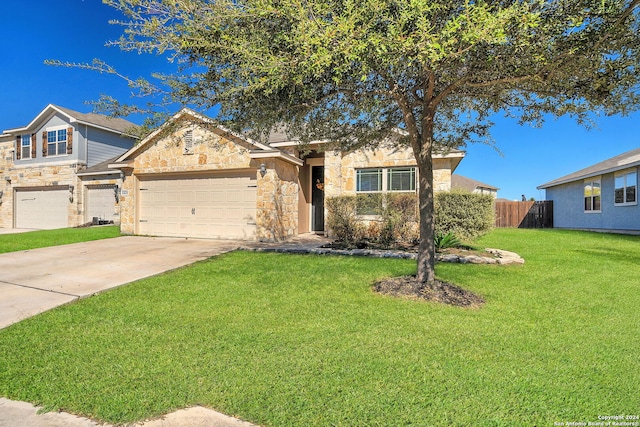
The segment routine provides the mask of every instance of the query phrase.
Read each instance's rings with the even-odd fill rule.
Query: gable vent
[[[184,147],[183,154],[193,154],[193,130],[187,130],[184,135]]]

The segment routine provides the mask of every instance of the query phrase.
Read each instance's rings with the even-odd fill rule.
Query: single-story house
[[[324,198],[362,192],[417,191],[417,163],[410,149],[384,148],[347,153],[323,150],[322,142],[309,145],[302,151],[298,142],[290,140],[283,132],[273,134],[267,143],[262,143],[214,125],[212,120],[189,109],[183,109],[148,137],[116,159],[109,167],[122,171],[124,177],[120,193],[121,219],[122,232],[131,234],[204,238],[231,238],[269,240],[282,240],[301,233],[325,233]],[[465,155],[463,151],[453,150],[448,153],[434,156],[434,183],[437,190],[446,191],[451,189],[451,174]]]
[[[538,189],[545,189],[547,200],[553,201],[554,227],[559,228],[577,229],[631,233],[640,233],[640,208],[638,204],[637,187],[638,167],[640,163],[640,149],[635,149],[559,178],[539,186]]]
[[[499,188],[488,184],[486,184],[458,174],[452,174],[451,179],[451,189],[459,189],[470,192],[474,194],[485,194],[490,195],[496,199]]]
[[[127,120],[91,113],[81,113],[51,104],[45,107],[27,126],[5,130],[0,136],[0,228],[15,228],[51,229],[77,226],[90,222],[95,218],[109,222],[119,222],[119,210],[118,195],[121,179],[119,171],[106,168],[109,162],[132,147],[137,139],[130,133],[137,126]]]

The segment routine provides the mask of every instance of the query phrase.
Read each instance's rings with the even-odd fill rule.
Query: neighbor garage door
[[[69,187],[57,187],[54,189],[34,189],[26,190],[16,189],[15,212],[15,228],[52,229],[68,227]]]
[[[114,221],[118,220],[115,205],[115,185],[92,185],[87,187],[87,197],[85,215],[85,222],[93,222],[93,218],[97,218],[99,220]]]
[[[256,178],[254,172],[248,174],[179,178],[153,179],[141,179],[139,189],[139,224],[138,233],[148,235],[205,238],[252,238],[255,234],[256,192]]]

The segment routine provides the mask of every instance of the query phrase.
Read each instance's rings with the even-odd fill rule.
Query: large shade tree
[[[289,133],[303,141],[328,140],[344,150],[374,146],[394,134],[396,143],[411,146],[419,169],[420,243],[417,282],[420,286],[437,284],[434,271],[433,153],[488,138],[491,116],[499,111],[523,123],[541,124],[545,118],[569,115],[587,126],[596,114],[624,114],[638,109],[639,92],[638,57],[640,45],[638,0],[190,0],[103,0],[125,14],[123,38],[114,42],[120,49],[168,55],[180,65],[177,73],[165,76],[168,100],[200,107],[220,106],[219,120],[235,130],[254,132],[254,136],[265,135],[274,125],[285,123]],[[138,81],[146,91],[151,88],[146,82]]]

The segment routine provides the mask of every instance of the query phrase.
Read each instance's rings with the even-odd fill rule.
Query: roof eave
[[[640,166],[640,161],[637,161],[622,165],[619,165],[615,167],[604,169],[565,179],[561,178],[557,180],[551,181],[536,187],[538,189],[544,189],[557,186],[590,178],[610,173],[615,173],[615,172],[634,167]]]
[[[270,151],[250,151],[250,158],[254,159],[271,158],[276,158],[280,159],[297,166],[304,166],[304,161],[296,157],[290,155],[281,151],[272,150]]]

